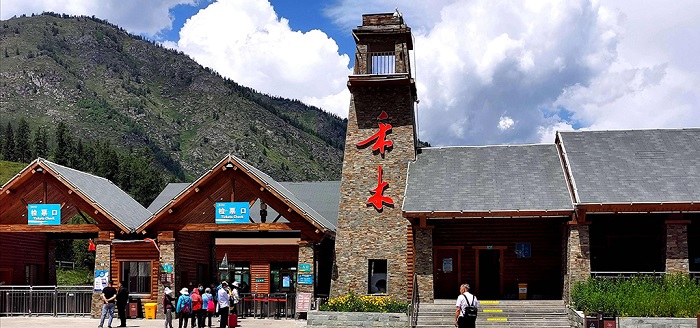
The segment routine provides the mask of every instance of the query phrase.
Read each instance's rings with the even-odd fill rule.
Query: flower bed
[[[340,327],[406,327],[408,324],[408,314],[409,303],[387,295],[368,295],[360,296],[352,292],[345,295],[333,298],[320,306],[320,312],[308,312],[307,323],[308,326]]]
[[[395,313],[408,313],[409,303],[387,295],[368,295],[360,296],[355,294],[353,291],[345,295],[338,297],[332,298],[327,302],[319,307],[321,311],[352,312],[372,312]]]

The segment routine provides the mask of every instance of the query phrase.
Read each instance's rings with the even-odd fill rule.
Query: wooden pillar
[[[301,268],[302,264],[306,264],[310,265],[310,272],[306,273],[298,271],[297,286],[296,293],[302,292],[311,293],[315,296],[315,289],[314,287],[317,282],[316,276],[314,244],[310,241],[299,241],[298,262],[297,268]],[[309,274],[313,276],[313,284],[299,284],[299,275]]]
[[[679,272],[687,274],[689,273],[689,262],[688,239],[688,225],[690,224],[690,220],[681,220],[683,214],[679,214],[680,217],[671,217],[671,219],[665,221],[666,231],[665,273],[675,273]]]
[[[96,248],[95,255],[95,275],[102,270],[107,270],[109,280],[113,285],[116,277],[112,277],[111,266],[111,250],[112,241],[114,238],[114,233],[110,231],[99,231],[98,237],[95,241]],[[101,298],[102,291],[94,291],[92,299],[92,307],[91,316],[94,318],[100,318],[102,309],[103,302]]]
[[[565,288],[564,295],[567,301],[571,299],[571,289],[576,282],[585,281],[590,277],[591,273],[590,250],[590,237],[589,226],[590,222],[583,221],[581,222],[570,222],[568,232],[567,257],[567,276],[565,280]]]

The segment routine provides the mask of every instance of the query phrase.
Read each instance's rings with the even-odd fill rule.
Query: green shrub
[[[601,311],[607,315],[643,317],[693,317],[700,312],[700,283],[685,274],[668,274],[661,277],[657,277],[645,275],[636,275],[626,279],[620,278],[591,278],[585,282],[577,282],[572,289],[572,300],[575,308],[586,313],[592,313]]]
[[[92,270],[82,269],[73,270],[61,269],[57,269],[56,272],[57,286],[67,286],[88,285],[92,285],[94,277]]]
[[[408,313],[409,303],[387,295],[371,295],[359,296],[352,292],[347,293],[349,294],[338,297],[332,298],[327,302],[320,306],[320,311],[354,312],[373,312],[396,313]]]

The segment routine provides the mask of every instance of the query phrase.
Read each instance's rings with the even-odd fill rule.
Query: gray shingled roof
[[[549,145],[526,145],[504,146],[424,148],[415,161],[409,164],[406,193],[403,205],[404,212],[463,212],[569,210],[574,210],[563,171],[555,145]]]
[[[338,213],[340,194],[340,181],[324,181],[322,182],[280,182],[281,185],[328,220],[335,227],[337,227]],[[154,212],[159,210],[189,186],[189,183],[170,183],[166,187],[151,204],[148,209]],[[260,222],[259,207],[260,200],[257,200],[251,207],[250,218],[255,222]],[[280,214],[270,207],[268,207],[267,222],[271,222]],[[276,222],[289,222],[282,217]]]
[[[89,199],[98,207],[110,216],[132,231],[148,219],[153,214],[145,208],[129,195],[107,179],[60,165],[41,158],[38,161],[44,164],[58,175],[62,179]]]
[[[690,129],[668,129],[644,130],[559,132],[559,137],[564,147],[565,155],[570,167],[579,203],[587,203],[700,202],[700,128]]]

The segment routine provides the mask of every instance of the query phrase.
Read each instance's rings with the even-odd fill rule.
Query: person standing
[[[238,304],[240,300],[239,287],[240,285],[238,281],[234,281],[232,284],[230,303],[231,309],[231,313],[235,314],[239,314],[237,312],[237,304]]]
[[[457,299],[456,303],[455,318],[455,326],[459,328],[475,328],[476,316],[476,311],[478,311],[479,302],[475,296],[469,292],[470,285],[466,284],[462,284],[460,287],[460,294]]]
[[[212,317],[215,311],[216,305],[215,307],[213,295],[211,294],[211,290],[210,288],[206,288],[204,293],[202,295],[203,303],[203,307],[205,310],[206,318],[208,318],[208,322],[207,327],[210,328],[212,327]]]
[[[202,310],[203,304],[203,300],[201,296],[198,288],[194,288],[191,294],[192,306],[192,322],[191,327],[193,328],[198,327],[202,327],[203,316]]]
[[[169,287],[165,287],[164,291],[164,295],[162,303],[162,308],[163,306],[165,317],[165,324],[164,328],[173,328],[172,323],[172,313],[174,309],[172,302],[174,299],[172,296],[172,291]]]
[[[227,325],[229,312],[229,308],[230,304],[229,301],[230,297],[227,291],[228,286],[226,281],[221,282],[221,287],[218,291],[217,294],[219,309],[220,319],[220,328],[225,328]]]
[[[107,315],[109,315],[108,328],[112,328],[111,326],[114,316],[114,312],[115,302],[117,291],[114,287],[111,286],[111,281],[107,280],[106,285],[103,290],[101,297],[104,303],[102,309],[101,321],[98,328],[102,328],[105,319]]]
[[[189,316],[191,315],[192,309],[192,302],[188,292],[187,288],[183,287],[180,291],[181,295],[178,299],[176,307],[176,312],[178,313],[179,323],[179,328],[183,328],[183,321],[184,323],[184,328],[187,328]]]
[[[118,315],[120,320],[120,325],[116,327],[126,327],[126,307],[128,303],[129,294],[126,284],[123,280],[120,284],[119,289],[116,296],[116,306],[118,311]]]

